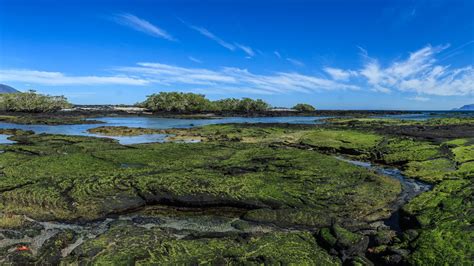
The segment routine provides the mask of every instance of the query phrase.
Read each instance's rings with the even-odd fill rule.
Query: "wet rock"
[[[373,238],[373,241],[375,245],[386,245],[392,242],[396,236],[396,232],[391,230],[381,230],[376,233]]]
[[[385,251],[386,255],[382,256],[382,259],[383,263],[390,265],[395,265],[404,264],[407,258],[410,253],[408,250],[391,247],[388,247]]]
[[[396,265],[401,263],[403,259],[403,257],[401,255],[397,254],[392,254],[394,255],[389,255],[383,256],[383,260],[385,264],[392,265]]]
[[[419,234],[417,230],[411,229],[410,229],[403,232],[402,239],[406,241],[410,242],[414,240],[418,237]]]
[[[20,239],[24,237],[24,234],[18,231],[10,230],[6,230],[2,231],[2,233],[5,238],[12,239]]]
[[[132,222],[138,224],[142,225],[149,224],[162,224],[163,222],[163,220],[157,217],[145,217],[140,216],[132,218]]]
[[[324,247],[332,253],[337,253],[340,258],[344,261],[349,260],[358,256],[363,256],[367,249],[369,242],[369,238],[366,236],[351,232],[336,224],[329,228],[324,228],[320,230],[318,235],[319,241],[323,247]]]
[[[358,256],[354,258],[348,263],[347,263],[348,265],[359,266],[372,266],[375,264],[370,261],[370,260],[363,256]]]
[[[231,223],[232,228],[233,227],[237,229],[237,230],[246,231],[250,230],[252,227],[249,222],[248,222],[241,220],[237,220]]]
[[[37,264],[46,265],[58,265],[62,257],[61,254],[61,250],[74,242],[75,238],[75,233],[71,230],[65,230],[55,235],[46,241],[40,249],[37,256],[36,255]]]

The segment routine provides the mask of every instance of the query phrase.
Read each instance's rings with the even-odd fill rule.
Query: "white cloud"
[[[194,57],[190,56],[189,55],[188,59],[196,63],[202,63],[202,61]]]
[[[324,70],[326,72],[335,80],[343,80],[343,81],[347,80],[352,76],[357,76],[358,74],[356,71],[339,69],[337,68],[325,67]]]
[[[278,51],[274,51],[274,53],[277,57],[281,59],[282,58],[280,53]]]
[[[430,101],[430,98],[418,96],[414,96],[416,97],[407,98],[410,100],[422,102],[425,102]]]
[[[448,96],[457,95],[470,95],[474,94],[474,69],[472,65],[459,68],[454,68],[448,65],[441,65],[437,57],[450,46],[447,45],[443,46],[434,46],[429,45],[423,48],[409,54],[408,58],[395,61],[385,67],[381,66],[378,60],[367,56],[367,52],[364,50],[367,59],[365,65],[354,74],[353,70],[348,70],[329,68],[324,69],[332,76],[333,80],[348,80],[354,77],[362,77],[368,84],[372,90],[386,93],[395,90],[412,93],[430,95]],[[448,54],[452,52],[448,51]]]
[[[151,23],[132,14],[125,13],[123,14],[118,14],[114,16],[113,20],[118,23],[122,25],[126,26],[138,31],[143,32],[152,36],[165,39],[172,41],[176,41],[176,39],[164,30],[156,26]]]
[[[151,82],[171,86],[178,87],[181,85],[199,85],[206,86],[205,89],[209,91],[222,91],[223,89],[239,91],[239,87],[242,92],[265,94],[271,94],[293,92],[307,92],[325,90],[338,90],[345,89],[358,90],[358,86],[347,84],[324,78],[300,74],[293,72],[279,72],[266,75],[259,74],[255,74],[246,69],[227,67],[217,70],[212,70],[200,68],[187,68],[159,63],[155,63],[143,62],[131,67],[123,67],[116,70],[127,75],[138,76]]]
[[[235,45],[243,51],[250,57],[252,57],[256,54],[255,53],[251,47],[243,45],[236,43]]]
[[[301,67],[305,65],[304,63],[298,60],[291,58],[286,58],[287,61],[297,66]]]
[[[111,76],[69,76],[59,72],[52,72],[32,70],[10,69],[0,70],[0,81],[5,82],[26,82],[35,84],[52,85],[146,85],[150,83],[150,81],[143,79],[130,76],[121,75]]]
[[[220,45],[228,49],[229,50],[233,51],[237,48],[235,46],[223,40],[205,28],[192,25],[188,25],[190,28],[198,32],[204,36],[216,42]]]

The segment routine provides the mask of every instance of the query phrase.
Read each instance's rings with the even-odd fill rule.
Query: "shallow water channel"
[[[401,232],[399,212],[401,207],[407,203],[416,196],[431,189],[432,185],[416,180],[408,178],[403,175],[399,169],[395,168],[388,168],[383,166],[377,165],[367,162],[352,160],[340,157],[335,157],[340,160],[362,167],[372,170],[379,174],[383,175],[388,176],[397,180],[401,183],[402,189],[401,193],[393,204],[392,208],[395,210],[389,218],[384,221],[384,224],[393,230],[399,233]]]

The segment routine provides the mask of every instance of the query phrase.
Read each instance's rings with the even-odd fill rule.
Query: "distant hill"
[[[0,94],[7,93],[19,93],[19,91],[9,86],[4,84],[0,84]]]
[[[470,111],[474,111],[474,104],[467,104],[469,105],[465,105],[459,108],[453,109],[456,110]]]

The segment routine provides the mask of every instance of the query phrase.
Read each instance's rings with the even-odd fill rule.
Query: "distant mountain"
[[[467,104],[469,105],[465,105],[459,108],[453,109],[456,110],[470,111],[474,111],[474,104]]]
[[[19,93],[19,91],[9,86],[4,84],[0,84],[0,94],[7,93]]]

